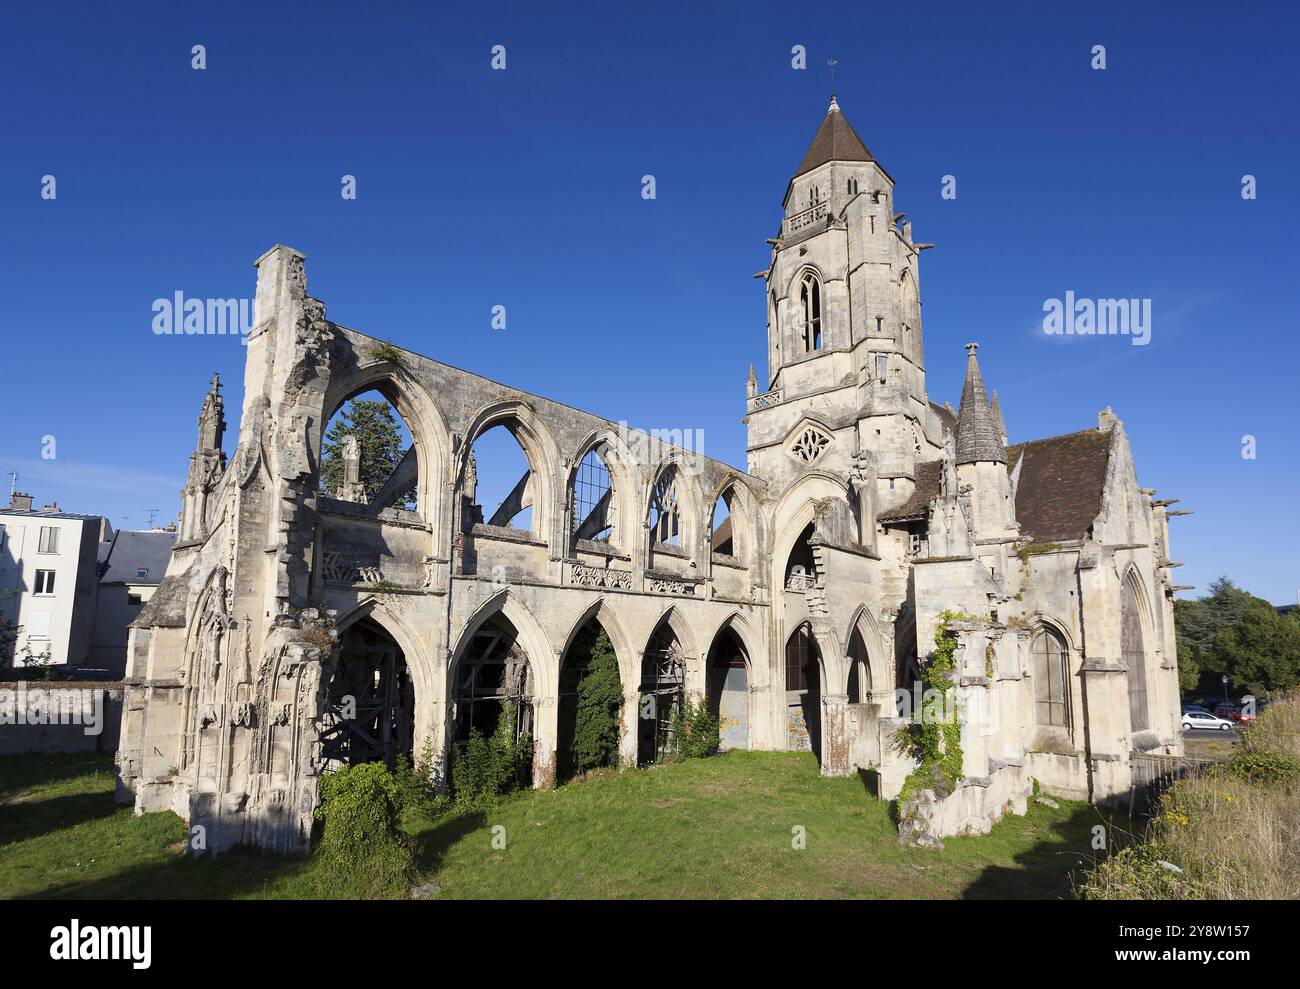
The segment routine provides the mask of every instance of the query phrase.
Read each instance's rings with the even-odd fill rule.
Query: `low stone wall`
[[[0,683],[0,755],[32,753],[116,752],[119,742],[124,691],[122,683],[11,681]]]

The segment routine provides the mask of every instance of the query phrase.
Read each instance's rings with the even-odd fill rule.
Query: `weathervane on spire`
[[[830,69],[831,81],[832,99],[834,99],[836,95],[835,76],[835,68],[838,62],[833,56],[826,61]]]

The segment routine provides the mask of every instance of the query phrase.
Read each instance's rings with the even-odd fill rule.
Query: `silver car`
[[[1182,730],[1186,732],[1194,729],[1201,730],[1216,730],[1226,731],[1233,730],[1236,726],[1235,722],[1206,712],[1191,710],[1182,712]]]

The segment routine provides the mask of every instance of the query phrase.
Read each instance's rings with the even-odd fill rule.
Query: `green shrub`
[[[578,683],[573,735],[572,769],[579,772],[617,764],[622,692],[616,656],[606,634],[602,629],[595,639],[586,674]]]
[[[369,763],[344,768],[320,777],[319,789],[321,802],[316,814],[323,827],[315,855],[323,867],[319,871],[324,894],[333,897],[379,898],[405,895],[413,873],[413,858],[409,841],[400,828],[401,797],[398,783],[382,763]]]
[[[490,738],[485,738],[481,732],[472,728],[465,746],[453,749],[451,780],[454,797],[457,803],[473,804],[505,794],[527,784],[532,760],[532,739],[526,735],[516,741],[517,714],[513,706],[506,703],[503,707],[496,730]]]
[[[1237,753],[1226,766],[1228,774],[1244,782],[1262,785],[1294,785],[1300,778],[1300,762],[1288,754],[1267,750],[1248,750]]]
[[[688,699],[682,709],[680,718],[681,732],[679,736],[679,753],[684,758],[701,758],[716,754],[720,745],[720,726],[719,719],[711,713],[707,705],[703,702],[697,703]]]

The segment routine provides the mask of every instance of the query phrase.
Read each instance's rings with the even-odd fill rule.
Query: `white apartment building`
[[[8,659],[15,665],[45,664],[72,667],[82,665],[89,651],[95,620],[98,546],[113,535],[104,517],[60,512],[56,504],[33,510],[31,495],[14,493],[8,508],[0,508],[0,616],[19,627],[10,658],[0,654],[0,661]]]

